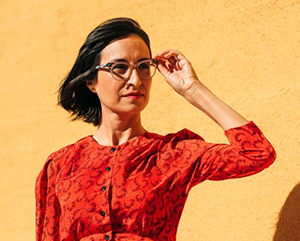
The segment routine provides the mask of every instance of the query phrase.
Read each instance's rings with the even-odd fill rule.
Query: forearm
[[[215,95],[205,86],[202,83],[195,86],[185,93],[183,97],[189,101],[193,105],[205,113],[218,124],[222,127],[224,131],[247,124],[249,121],[247,120],[226,104]]]

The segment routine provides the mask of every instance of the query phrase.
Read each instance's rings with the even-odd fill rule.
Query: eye
[[[140,63],[138,67],[140,69],[149,69],[150,67],[150,62],[142,62],[144,63]]]
[[[123,63],[116,63],[116,64],[112,66],[112,71],[118,73],[118,74],[122,74],[126,73],[127,69],[128,71],[129,66],[127,64]]]

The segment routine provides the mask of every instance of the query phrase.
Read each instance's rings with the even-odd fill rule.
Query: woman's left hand
[[[198,78],[190,62],[186,59],[184,55],[178,51],[172,50],[168,50],[163,52],[156,55],[154,59],[158,60],[158,69],[165,79],[172,87],[174,90],[183,96],[191,89],[195,86],[201,83]]]

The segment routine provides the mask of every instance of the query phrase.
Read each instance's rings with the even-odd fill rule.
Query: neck
[[[144,134],[146,131],[141,124],[141,118],[140,113],[136,113],[138,114],[126,117],[122,117],[116,114],[112,114],[109,118],[107,115],[102,117],[101,123],[93,137],[96,139],[99,144],[107,146],[116,145],[120,145],[128,141]]]

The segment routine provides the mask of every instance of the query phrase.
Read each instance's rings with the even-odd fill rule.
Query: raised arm
[[[276,158],[276,153],[273,147],[256,124],[252,120],[250,122],[242,126],[229,129],[224,132],[230,144],[218,143],[208,143],[199,135],[187,129],[184,129],[175,134],[160,150],[159,154],[161,159],[163,160],[162,165],[167,164],[167,167],[173,167],[164,171],[165,175],[173,176],[174,172],[179,173],[175,181],[179,178],[181,183],[181,187],[184,188],[186,193],[194,186],[206,180],[217,181],[246,177],[260,172],[271,165]]]
[[[158,68],[165,79],[173,88],[177,92],[193,105],[205,113],[218,124],[222,127],[224,131],[249,123],[249,121],[247,120],[213,94],[204,84],[200,82],[190,62],[186,59],[182,53],[174,50],[169,50],[154,56],[158,60]]]

